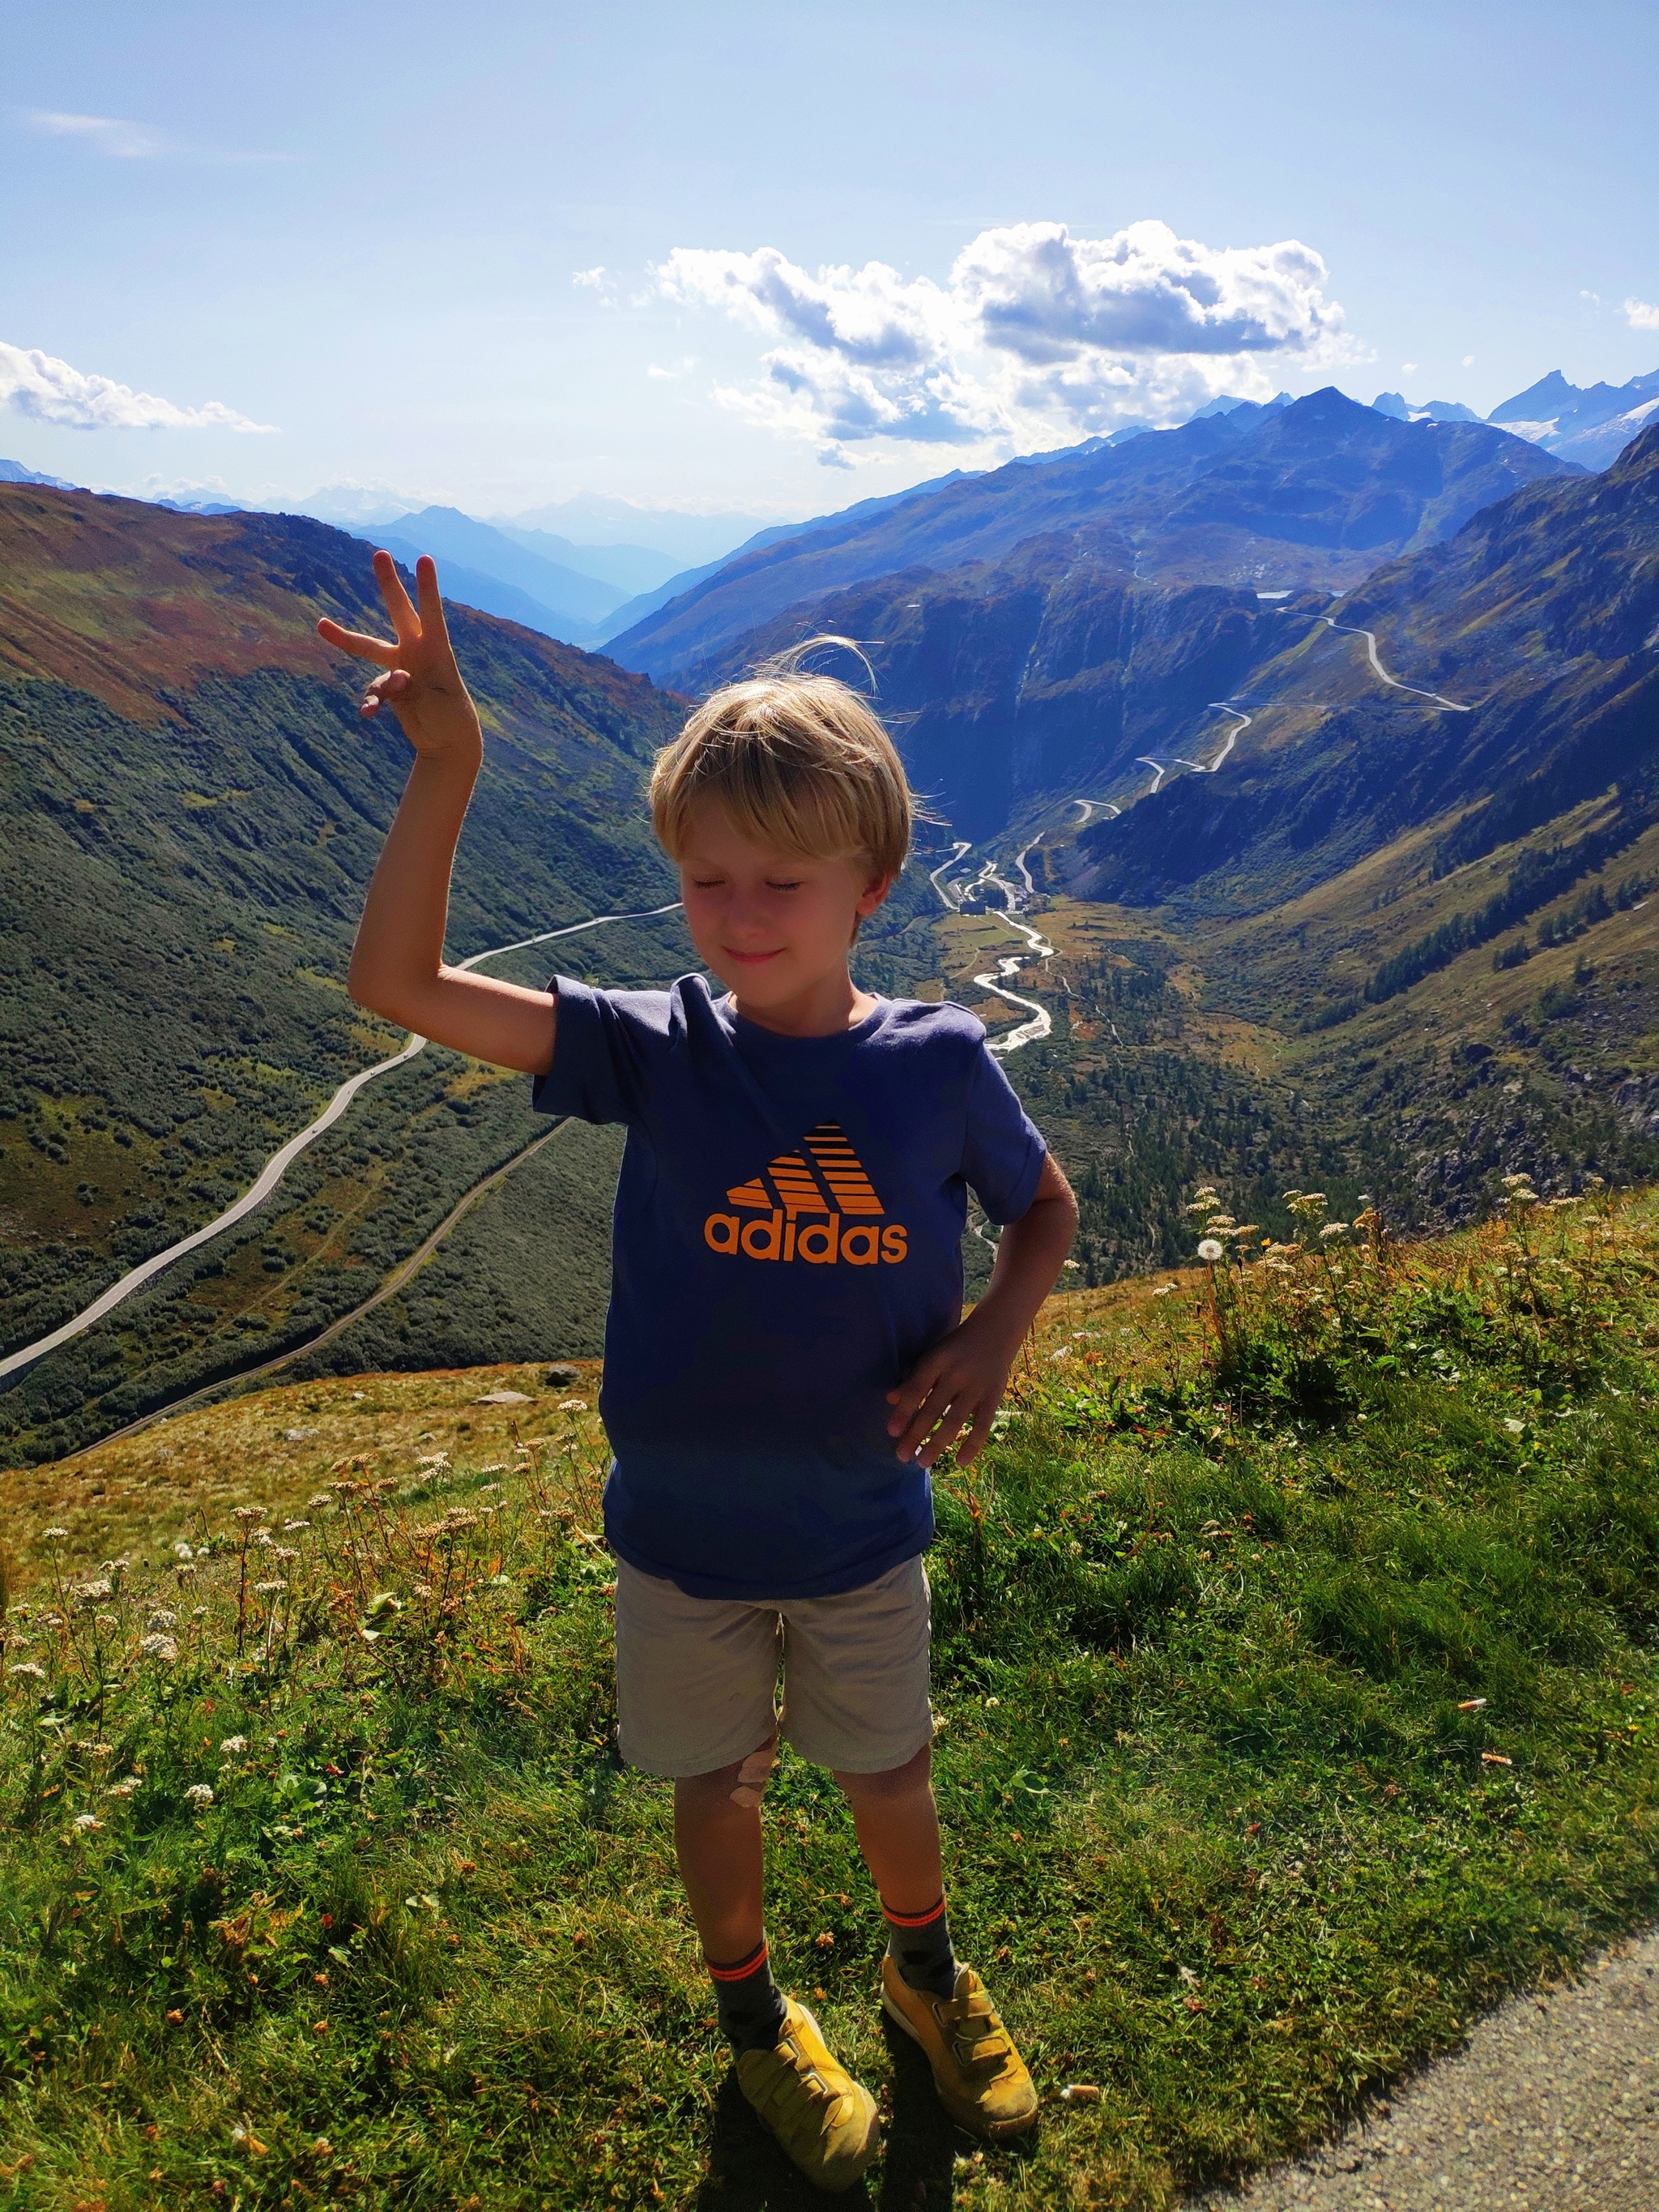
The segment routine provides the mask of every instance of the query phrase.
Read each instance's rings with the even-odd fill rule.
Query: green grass
[[[890,2144],[865,2202],[1150,2207],[1318,2136],[1509,1990],[1563,1968],[1652,1909],[1659,1870],[1659,1408],[1652,1388],[1659,1206],[1649,1197],[1540,1213],[1413,1253],[1320,1239],[1257,1263],[1052,1301],[988,1462],[941,1483],[935,1589],[939,1775],[956,1930],[1001,1998],[1045,2095],[1039,2135],[1026,2150],[978,2150],[941,2120],[914,2054],[883,2033],[872,1993],[882,1929],[847,1816],[828,1778],[787,1755],[766,1803],[775,1953],[888,2111]],[[575,1410],[479,1465],[465,1431],[337,1468],[314,1507],[272,1506],[277,1571],[252,1517],[216,1519],[183,1563],[148,1536],[101,1571],[32,1530],[9,1617],[0,1850],[0,2203],[45,2208],[210,2203],[505,2207],[809,2203],[734,2093],[672,1865],[665,1790],[613,1760],[607,1559],[592,1540],[602,1442]],[[260,1401],[226,1412],[228,1458]]]

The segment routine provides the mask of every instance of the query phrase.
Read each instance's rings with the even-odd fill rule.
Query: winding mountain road
[[[939,880],[940,876],[957,865],[972,848],[969,841],[958,841],[954,845],[951,854],[938,868],[929,873],[928,879],[947,908],[955,911],[960,903],[960,897],[953,898],[949,891]]]
[[[1468,713],[1475,711],[1471,705],[1455,702],[1437,693],[1408,684],[1389,674],[1380,661],[1375,633],[1366,629],[1340,623],[1328,616],[1321,616],[1318,620],[1332,630],[1360,636],[1366,641],[1367,654],[1372,670],[1383,684],[1426,699],[1442,710]]]
[[[428,1039],[412,1034],[407,1044],[397,1054],[356,1073],[339,1085],[321,1113],[270,1157],[250,1189],[211,1221],[140,1263],[119,1279],[77,1315],[46,1335],[0,1359],[0,1378],[17,1371],[83,1333],[179,1260],[236,1225],[257,1209],[279,1185],[293,1161],[343,1115],[359,1091],[370,1082],[408,1063],[427,1047]],[[679,908],[676,900],[655,909],[600,916],[483,951],[454,965],[460,971],[471,970],[494,957],[622,921],[657,918]]]

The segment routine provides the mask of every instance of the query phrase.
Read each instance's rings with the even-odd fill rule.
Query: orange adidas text
[[[710,1249],[726,1255],[768,1261],[859,1265],[899,1264],[908,1256],[908,1234],[904,1225],[844,1219],[836,1215],[803,1218],[787,1217],[783,1210],[772,1210],[763,1217],[740,1220],[735,1214],[716,1212],[705,1218],[704,1237]]]

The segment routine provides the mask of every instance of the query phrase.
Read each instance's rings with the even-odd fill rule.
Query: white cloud
[[[1419,365],[1414,362],[1402,362],[1401,366],[1401,373],[1409,375],[1416,374]]]
[[[762,356],[759,386],[716,392],[721,402],[773,427],[839,447],[878,441],[1030,448],[1081,433],[1109,429],[1128,417],[1170,421],[1223,392],[1270,398],[1288,360],[1305,365],[1350,358],[1340,309],[1324,297],[1325,267],[1318,254],[1294,240],[1260,247],[1218,249],[1178,237],[1163,222],[1144,222],[1101,240],[1074,237],[1061,223],[1020,223],[983,231],[959,254],[944,285],[927,276],[907,279],[884,263],[824,267],[812,276],[771,246],[749,252],[678,248],[653,271],[659,295],[684,307],[717,309],[776,343]]]
[[[36,349],[27,350],[0,342],[0,404],[37,421],[79,429],[215,428],[247,433],[270,432],[275,426],[259,424],[216,400],[198,407],[182,407],[166,398],[133,390],[106,377],[82,373],[66,362]]]
[[[687,373],[696,365],[696,356],[686,356],[673,366],[665,366],[653,362],[647,365],[646,374],[650,379],[665,380],[674,380]]]
[[[166,143],[161,135],[139,124],[123,119],[66,112],[32,111],[27,118],[33,129],[43,134],[72,138],[106,155],[125,159],[147,158],[164,152]]]
[[[601,264],[587,269],[572,272],[572,281],[575,285],[597,290],[604,287],[610,282],[605,267]]]
[[[1474,367],[1475,361],[1475,356],[1470,355],[1462,357],[1462,365],[1466,368]]]
[[[1632,297],[1624,301],[1624,307],[1631,328],[1642,331],[1659,331],[1659,306]]]

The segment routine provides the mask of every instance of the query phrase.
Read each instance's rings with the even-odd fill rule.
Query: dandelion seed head
[[[1197,1257],[1207,1264],[1212,1265],[1224,1256],[1223,1246],[1215,1239],[1207,1237],[1200,1241],[1197,1248]]]
[[[194,1559],[194,1551],[188,1542],[181,1540],[174,1543],[173,1548],[175,1557],[181,1561],[189,1561]]]

